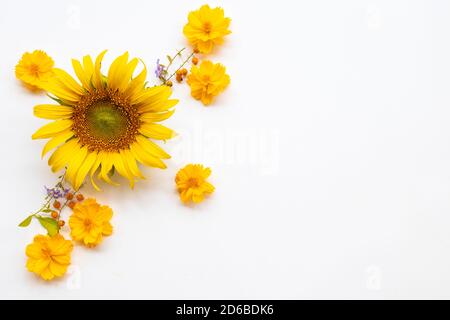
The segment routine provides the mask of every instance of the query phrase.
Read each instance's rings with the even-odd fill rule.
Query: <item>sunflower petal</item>
[[[101,65],[103,58],[107,51],[108,50],[105,50],[99,54],[96,59],[94,67],[94,71],[92,77],[92,82],[95,88],[98,89],[102,88],[103,87],[101,69]]]
[[[96,161],[97,157],[97,152],[88,152],[88,154],[81,165],[76,175],[74,183],[74,190],[78,190],[82,184],[86,176]]]
[[[175,136],[175,132],[172,130],[162,125],[153,123],[145,123],[144,121],[138,131],[142,134],[150,138],[156,139],[159,140],[166,140],[171,138]]]
[[[134,176],[128,171],[126,166],[120,153],[114,153],[112,154],[113,158],[113,164],[118,173],[129,180],[130,182],[130,187],[133,188],[134,186]]]
[[[139,136],[136,136],[136,142],[147,152],[152,156],[164,159],[169,159],[172,157],[164,151],[160,146],[141,135],[137,135]]]
[[[44,105],[36,105],[33,112],[35,116],[40,118],[53,120],[58,119],[65,119],[70,118],[73,112],[73,108],[68,106],[56,105],[42,104]]]
[[[113,166],[113,160],[112,153],[105,153],[102,160],[100,174],[99,172],[99,177],[105,181],[106,182],[112,185],[118,185],[117,183],[111,180],[108,174],[111,170]]]
[[[160,159],[153,156],[144,150],[138,143],[135,143],[130,146],[130,150],[137,160],[145,165],[152,167],[156,167],[158,168],[165,169],[167,166]]]
[[[58,68],[54,68],[53,70],[56,76],[66,88],[67,88],[80,96],[84,94],[84,92],[80,84],[75,81],[72,76],[67,73],[67,72],[63,70]]]
[[[74,152],[74,151],[79,150],[78,143],[78,139],[72,139],[58,148],[51,156],[48,161],[48,163],[52,168],[52,172],[56,172],[62,169],[67,163],[71,158]]]
[[[83,164],[88,152],[87,146],[83,146],[74,152],[73,156],[70,160],[68,164],[66,172],[65,177],[72,185],[75,189],[76,191],[75,185],[75,181],[76,175],[79,170],[79,169]]]
[[[176,110],[170,110],[168,111],[159,113],[155,113],[149,112],[145,113],[140,116],[140,120],[144,122],[152,122],[150,123],[156,122],[160,122],[165,120],[171,117],[175,111]]]
[[[66,131],[57,135],[47,142],[42,151],[41,157],[43,158],[47,152],[51,150],[59,145],[64,142],[71,138],[74,134],[72,131]]]
[[[122,149],[120,152],[121,155],[124,163],[130,172],[136,177],[143,179],[145,179],[145,178],[140,171],[135,158],[129,149]]]
[[[66,119],[62,120],[58,120],[47,124],[42,127],[38,130],[32,135],[32,139],[43,139],[52,137],[59,133],[71,128],[72,124],[72,120],[69,120]]]

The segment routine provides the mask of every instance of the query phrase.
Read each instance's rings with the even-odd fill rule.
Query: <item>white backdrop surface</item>
[[[329,1],[211,1],[209,5],[221,5],[232,20],[232,34],[211,59],[226,65],[232,84],[209,109],[190,97],[187,85],[175,86],[174,97],[181,99],[174,116],[166,122],[180,136],[164,146],[173,155],[167,170],[144,169],[149,178],[130,191],[125,183],[119,188],[108,187],[100,194],[88,188],[84,192],[113,207],[114,234],[94,251],[76,245],[69,276],[47,284],[26,271],[24,248],[41,229],[36,223],[24,230],[16,225],[42,202],[43,185],[51,185],[56,179],[40,156],[44,141],[31,141],[31,134],[45,122],[32,116],[32,107],[50,99],[25,91],[14,77],[14,67],[23,52],[42,48],[54,58],[57,66],[70,70],[70,60],[109,49],[105,65],[124,50],[143,59],[151,69],[156,60],[186,45],[182,30],[188,12],[197,8],[205,1],[3,1],[0,16],[2,47],[0,51],[0,137],[1,141],[0,298],[100,298],[201,299],[398,298],[450,298],[450,94],[450,1],[351,0]],[[172,181],[178,169],[191,161],[211,166],[215,195],[197,207],[186,207],[180,203]]]

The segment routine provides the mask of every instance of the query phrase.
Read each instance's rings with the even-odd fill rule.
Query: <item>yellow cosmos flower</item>
[[[215,64],[207,60],[201,63],[200,67],[193,66],[187,80],[187,82],[191,89],[191,96],[198,100],[201,100],[204,105],[209,105],[213,101],[214,97],[221,93],[230,83],[230,77],[226,73],[226,68],[222,64],[218,63]]]
[[[35,90],[42,89],[43,84],[47,82],[53,75],[53,71],[54,62],[52,58],[47,55],[44,51],[36,50],[31,53],[27,52],[23,54],[21,59],[15,68],[15,73],[16,77],[20,80],[30,89]]]
[[[112,217],[113,213],[111,208],[107,206],[102,206],[97,203],[95,199],[89,199],[76,204],[73,209],[73,213],[69,219],[69,225],[71,229],[71,235],[73,240],[82,242],[89,247],[93,247],[102,242],[103,236],[107,236],[111,235],[113,229],[110,221]]]
[[[223,9],[219,7],[213,9],[208,6],[210,5],[203,5],[200,9],[189,13],[188,18],[188,22],[184,27],[183,32],[190,43],[202,53],[210,53],[215,45],[222,44],[225,36],[231,33],[229,27],[231,20],[230,18],[225,18]]]
[[[89,55],[84,57],[82,62],[72,59],[72,64],[80,83],[62,69],[54,69],[55,76],[44,87],[61,105],[47,104],[34,106],[34,115],[45,119],[56,120],[44,126],[32,135],[33,139],[50,139],[44,147],[42,155],[57,147],[48,162],[54,173],[66,167],[66,178],[77,191],[88,174],[95,189],[100,190],[93,177],[97,172],[100,179],[111,184],[117,184],[109,178],[112,170],[127,178],[133,188],[136,179],[144,178],[138,166],[137,161],[147,166],[162,168],[167,168],[162,159],[171,158],[162,148],[148,139],[164,140],[172,138],[175,134],[172,130],[157,123],[169,118],[173,113],[172,107],[176,105],[178,100],[169,99],[172,90],[167,86],[145,87],[147,71],[145,67],[137,76],[132,77],[139,61],[137,58],[129,60],[128,52],[120,56],[110,65],[107,75],[101,73],[101,63],[106,50],[93,61]]]
[[[28,270],[40,276],[46,280],[50,280],[56,277],[60,277],[66,273],[67,269],[70,264],[73,245],[71,241],[65,240],[63,236],[59,234],[52,237],[43,235],[38,235],[34,238],[33,242],[26,247],[26,254],[28,258],[26,265]]]
[[[201,203],[204,199],[205,195],[213,193],[215,189],[213,185],[205,180],[210,176],[211,172],[211,168],[206,168],[200,164],[188,164],[183,168],[179,170],[175,178],[176,185],[179,193],[180,193],[180,199],[185,203],[189,203],[191,200],[196,203]]]

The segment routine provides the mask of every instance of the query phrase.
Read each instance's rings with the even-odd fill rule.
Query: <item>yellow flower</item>
[[[215,189],[213,185],[205,180],[210,176],[211,172],[211,168],[206,168],[200,164],[188,164],[183,168],[179,170],[175,178],[176,185],[179,193],[180,193],[180,199],[185,203],[189,203],[191,200],[196,203],[199,203],[203,201],[205,195],[213,193]]]
[[[111,208],[107,206],[102,206],[97,203],[95,199],[88,199],[84,201],[76,204],[73,209],[73,213],[69,219],[69,225],[71,229],[71,235],[74,240],[83,242],[86,246],[93,247],[102,242],[103,236],[108,236],[112,234],[112,227],[110,220],[112,217],[113,213]]]
[[[54,61],[44,51],[36,50],[31,53],[27,52],[23,54],[21,59],[15,68],[15,73],[16,77],[22,81],[29,89],[35,90],[42,89],[43,84],[47,82],[53,75],[53,71]]]
[[[28,258],[26,265],[27,269],[31,272],[33,272],[40,276],[45,280],[50,280],[56,277],[60,277],[65,274],[70,263],[73,246],[72,242],[64,239],[63,235],[57,234],[51,237],[46,235],[36,235],[33,242],[26,247],[26,254]]]
[[[213,98],[222,92],[230,83],[230,77],[226,73],[226,68],[222,64],[218,63],[215,64],[207,60],[201,63],[200,67],[192,66],[191,71],[188,77],[187,82],[191,89],[191,94],[196,100],[201,100],[204,105],[208,105],[212,102]]]
[[[208,6],[210,5],[203,5],[200,9],[190,12],[188,16],[188,22],[184,27],[183,32],[190,43],[202,53],[206,54],[211,52],[214,46],[222,44],[225,36],[231,33],[229,27],[231,20],[230,18],[225,18],[223,9],[219,7],[213,9]]]
[[[60,105],[51,104],[37,105],[34,109],[35,116],[46,119],[56,120],[44,126],[32,135],[33,139],[50,139],[44,147],[42,155],[57,147],[48,162],[54,173],[66,167],[66,178],[77,191],[88,174],[95,189],[100,190],[93,178],[98,171],[98,177],[108,183],[118,185],[109,178],[112,170],[127,178],[133,188],[136,179],[145,179],[138,166],[137,161],[147,166],[162,168],[167,168],[162,159],[171,158],[161,147],[148,139],[164,140],[172,138],[175,134],[172,130],[157,123],[170,117],[173,113],[172,107],[176,105],[179,100],[170,100],[171,90],[168,86],[146,87],[147,71],[145,67],[137,76],[132,77],[140,59],[135,58],[130,60],[127,52],[113,61],[106,76],[101,71],[101,62],[106,51],[104,51],[93,61],[89,55],[84,57],[82,63],[73,59],[72,64],[80,83],[65,71],[55,68],[55,75],[43,88],[55,97]]]

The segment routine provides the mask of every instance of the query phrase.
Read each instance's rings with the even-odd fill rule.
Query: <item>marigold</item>
[[[215,64],[207,60],[201,63],[200,67],[192,66],[190,73],[187,79],[187,82],[191,89],[191,96],[198,100],[201,100],[204,105],[209,105],[213,101],[214,97],[220,94],[230,83],[230,78],[228,74],[226,74],[226,68],[222,64],[218,63]]]
[[[88,54],[81,62],[73,59],[72,64],[79,82],[66,72],[60,69],[54,68],[55,76],[46,84],[44,89],[54,96],[60,105],[51,104],[37,105],[34,109],[35,116],[53,121],[40,128],[31,138],[36,139],[50,139],[43,149],[42,156],[51,150],[57,148],[48,161],[54,173],[67,167],[65,178],[77,191],[88,175],[94,188],[99,189],[93,177],[98,173],[98,177],[107,183],[115,184],[109,174],[114,171],[128,179],[132,188],[136,179],[144,179],[137,162],[153,167],[167,168],[162,159],[171,158],[162,148],[150,139],[165,140],[174,137],[174,131],[158,123],[168,118],[175,112],[171,109],[179,100],[170,99],[171,89],[166,85],[147,87],[146,82],[147,71],[145,67],[136,77],[132,77],[140,60],[136,58],[130,60],[127,52],[115,59],[110,66],[106,76],[100,71],[105,50],[94,61]]]
[[[112,217],[113,213],[111,208],[107,206],[102,206],[97,203],[95,199],[91,198],[76,204],[73,209],[73,213],[69,219],[69,225],[71,229],[71,235],[73,240],[82,242],[89,247],[93,247],[102,242],[104,236],[108,236],[112,234],[113,229],[110,221]]]
[[[214,8],[210,8],[209,5],[203,5],[200,9],[190,12],[188,16],[188,22],[184,27],[183,32],[189,41],[199,52],[207,54],[211,52],[214,46],[222,44],[225,36],[231,33],[229,27],[231,20],[230,18],[225,18],[223,9],[219,7]]]
[[[26,254],[28,258],[26,265],[27,269],[31,272],[33,272],[40,276],[45,280],[50,280],[56,277],[60,277],[65,274],[71,261],[71,254],[73,247],[72,241],[66,240],[61,234],[57,234],[51,237],[47,235],[36,235],[33,242],[26,247]]]
[[[189,203],[191,200],[195,203],[199,203],[203,201],[205,195],[213,193],[215,189],[213,185],[205,180],[210,176],[211,172],[211,168],[206,168],[200,164],[188,164],[183,168],[179,170],[175,178],[176,185],[179,193],[180,193],[180,199],[185,203]]]
[[[29,88],[33,90],[37,90],[42,89],[42,87],[53,75],[53,70],[54,62],[52,58],[47,55],[44,51],[36,50],[31,53],[27,52],[23,54],[21,59],[15,68],[15,73],[16,77],[20,80]]]

